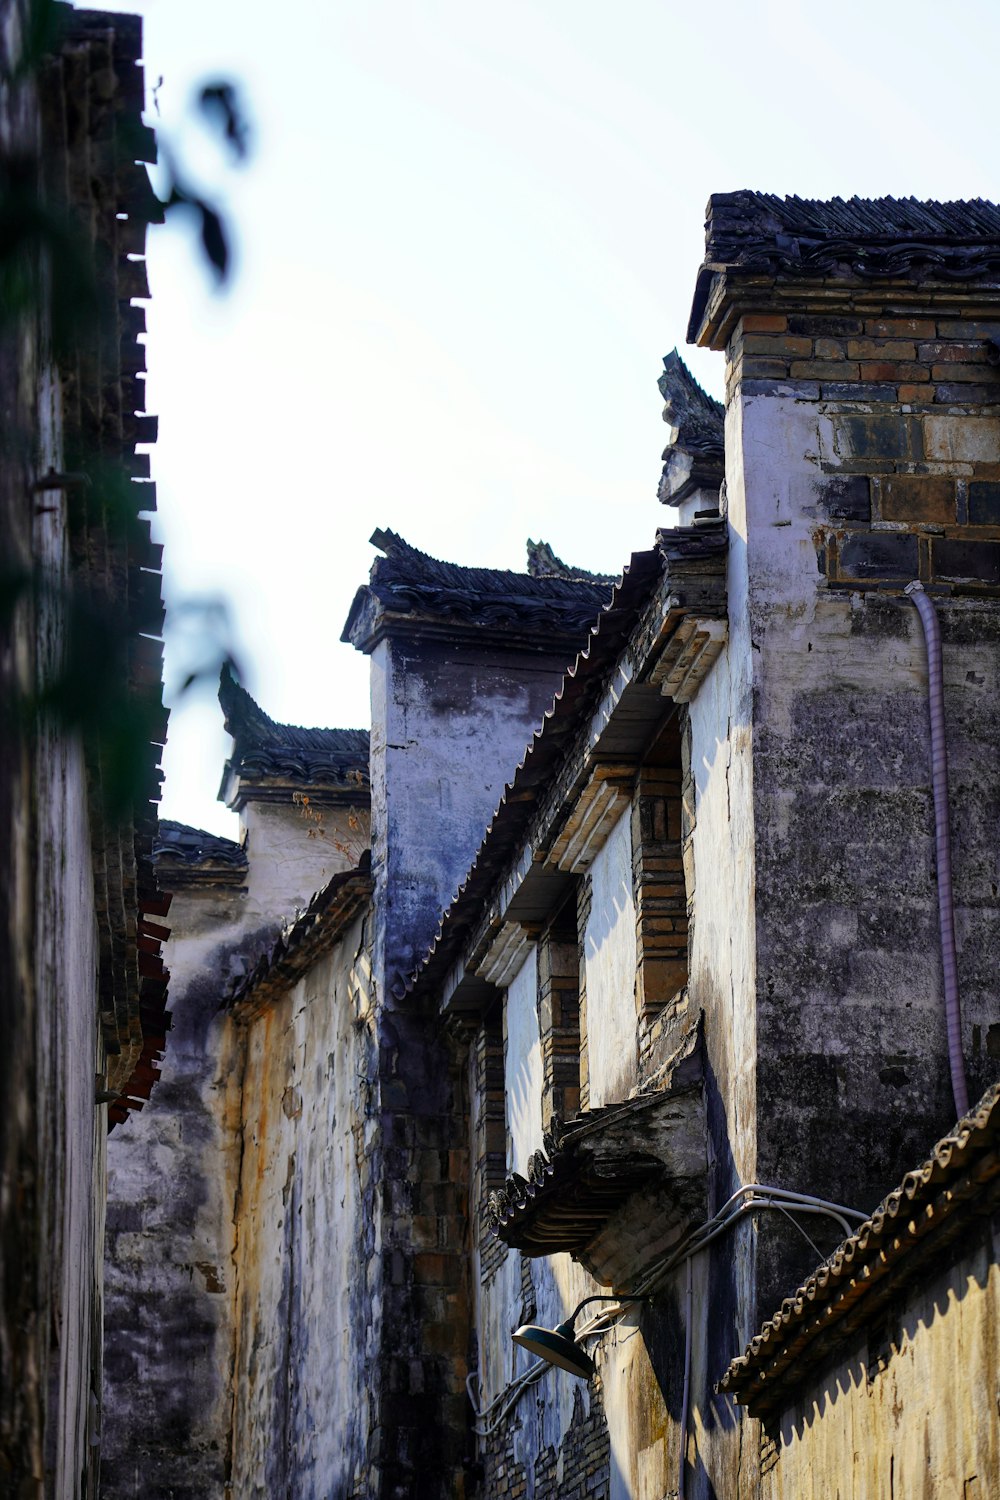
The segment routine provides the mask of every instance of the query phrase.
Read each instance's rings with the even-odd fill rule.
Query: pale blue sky
[[[655,496],[664,436],[656,383],[661,359],[676,343],[709,389],[719,394],[722,357],[683,348],[709,193],[745,187],[811,196],[888,194],[951,198],[999,195],[995,106],[1000,7],[985,0],[840,2],[725,0],[702,8],[658,0],[509,0],[503,7],[474,0],[149,0],[111,7],[144,14],[148,86],[156,85],[162,125],[224,198],[239,244],[233,288],[217,296],[182,230],[155,231],[150,240],[149,405],[162,419],[154,456],[169,601],[215,592],[228,597],[250,688],[274,717],[310,724],[368,724],[368,662],[338,641],[344,618],[374,554],[367,540],[375,526],[391,527],[430,552],[465,563],[521,568],[529,534],[581,566],[614,572],[664,521]],[[217,706],[207,698],[173,716],[163,814],[232,834],[236,821],[214,800],[227,744]],[[220,73],[241,83],[255,126],[254,158],[237,172],[201,138],[188,109],[196,85]]]

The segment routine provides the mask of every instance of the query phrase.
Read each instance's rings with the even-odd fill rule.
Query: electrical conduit
[[[961,1041],[961,1021],[956,953],[949,817],[947,752],[945,733],[942,661],[940,629],[934,605],[919,581],[913,581],[903,591],[910,597],[920,616],[926,644],[928,671],[928,699],[930,723],[931,768],[934,808],[939,920],[942,956],[947,1039],[952,1088],[958,1119],[968,1114],[968,1095]]]

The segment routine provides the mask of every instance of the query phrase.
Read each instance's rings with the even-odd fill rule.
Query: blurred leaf
[[[210,120],[220,121],[224,137],[231,147],[235,158],[243,162],[249,154],[250,132],[238,91],[230,81],[219,80],[203,86],[198,97],[199,106],[203,114]]]
[[[57,39],[60,10],[54,0],[30,0],[25,20],[20,54],[10,67],[4,68],[0,74],[0,81],[11,84],[16,84],[35,71],[42,60],[53,48]]]
[[[218,282],[224,281],[227,275],[230,258],[227,236],[220,215],[203,200],[196,200],[195,205],[201,215],[202,222],[201,237],[205,252],[216,273]]]

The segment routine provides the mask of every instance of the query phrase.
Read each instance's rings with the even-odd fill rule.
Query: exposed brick
[[[809,357],[813,351],[812,340],[807,338],[786,336],[749,335],[743,339],[743,355],[755,355],[772,356],[776,358],[789,358]]]
[[[1000,388],[1000,369],[995,370],[985,364],[979,365],[952,363],[933,365],[931,373],[935,381],[958,383],[965,382],[979,382],[985,385],[995,384]],[[999,390],[996,396],[1000,396]]]
[[[935,577],[952,581],[969,580],[993,585],[1000,584],[1000,542],[934,538],[932,544],[932,570]]]
[[[935,387],[931,384],[905,383],[898,387],[898,399],[901,403],[920,402],[929,402],[934,400],[935,392]]]
[[[917,383],[930,380],[930,371],[923,365],[913,362],[871,361],[863,361],[860,366],[861,379],[868,381],[905,382]]]
[[[742,361],[740,374],[744,377],[751,377],[759,379],[765,379],[769,378],[780,379],[788,375],[788,367],[786,361],[765,358],[758,356],[745,356]]]
[[[934,322],[928,319],[899,318],[885,317],[866,321],[865,332],[870,336],[878,338],[933,338],[938,330]]]
[[[841,413],[834,419],[854,458],[860,461],[870,461],[873,470],[876,462],[884,463],[900,460],[911,462],[919,461],[923,456],[924,445],[921,419],[891,414]]]
[[[1000,462],[1000,425],[992,418],[957,415],[933,414],[923,418],[924,446],[927,459],[948,462],[994,463]]]
[[[798,314],[787,317],[789,333],[798,334],[809,334],[813,336],[844,337],[859,335],[864,331],[864,325],[861,319],[807,314]]]
[[[870,480],[866,475],[832,477],[826,480],[819,489],[819,494],[829,518],[834,521],[845,520],[857,523],[868,523],[871,518]]]
[[[783,380],[766,380],[748,379],[742,381],[740,388],[744,396],[765,396],[777,398],[781,397],[805,401],[817,401],[820,396],[820,385],[814,382]]]
[[[820,337],[815,340],[814,351],[815,357],[819,359],[842,359],[845,355],[845,345],[842,340],[826,337]]]
[[[944,476],[897,476],[886,477],[881,483],[881,510],[883,520],[921,522],[931,524],[948,524],[956,521],[956,492],[954,480]]]
[[[915,343],[901,340],[867,338],[848,341],[847,352],[849,359],[890,361],[913,361],[916,357]]]
[[[794,378],[825,380],[857,380],[860,374],[858,364],[846,361],[803,360],[792,362],[789,373]]]
[[[890,384],[855,381],[857,382],[824,382],[822,389],[823,399],[829,401],[860,403],[879,403],[894,402],[896,398],[896,385],[895,380]]]
[[[941,339],[953,339],[973,341],[996,339],[1000,333],[1000,324],[993,322],[984,322],[976,320],[945,320],[938,321],[936,332]]]
[[[979,407],[992,404],[1000,404],[1000,386],[991,386],[975,383],[963,384],[948,383],[936,386],[935,398],[936,404],[974,406]]]
[[[1000,482],[972,481],[969,486],[969,523],[975,525],[983,525],[1000,526]]]
[[[839,555],[841,576],[860,580],[903,579],[916,577],[918,569],[918,549],[916,536],[906,534],[861,532],[852,534],[841,541]]]
[[[985,341],[972,342],[938,341],[919,344],[918,358],[924,362],[977,363],[982,364],[988,362],[987,345]]]
[[[786,330],[788,320],[785,316],[777,314],[763,314],[756,313],[743,315],[742,324],[743,334],[756,333],[780,333]]]

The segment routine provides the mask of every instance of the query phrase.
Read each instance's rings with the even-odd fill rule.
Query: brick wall
[[[913,579],[959,593],[990,595],[1000,591],[1000,349],[997,324],[953,317],[829,316],[811,312],[796,314],[746,314],[729,346],[728,391],[740,385],[744,396],[777,395],[820,404],[820,467],[831,479],[817,494],[819,515],[829,524],[816,528],[817,560],[830,585],[854,589],[895,588]]]
[[[540,935],[538,947],[538,1014],[543,1066],[542,1121],[547,1130],[554,1113],[565,1119],[580,1108],[580,973],[575,900],[570,900],[550,921]]]

